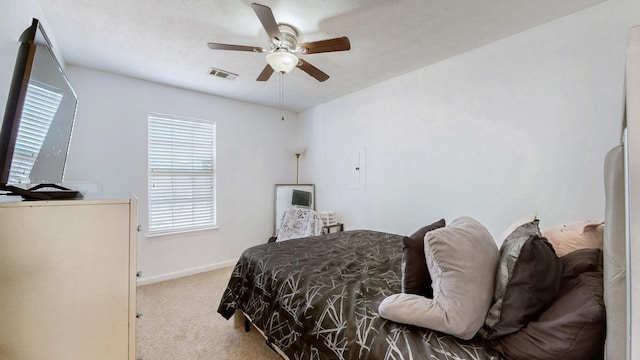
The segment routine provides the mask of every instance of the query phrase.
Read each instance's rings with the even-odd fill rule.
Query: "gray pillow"
[[[482,326],[493,298],[496,267],[499,259],[499,252],[493,238],[485,227],[475,220],[468,217],[463,217],[456,220],[449,226],[431,231],[425,235],[424,244],[428,269],[431,275],[434,295],[433,300],[415,294],[394,294],[383,300],[379,306],[379,313],[383,318],[402,323],[428,328],[450,334],[463,339],[471,339]]]
[[[559,293],[562,275],[562,265],[549,242],[539,234],[538,219],[518,226],[504,241],[500,250],[500,260],[496,275],[496,285],[493,302],[485,321],[485,325],[480,331],[480,335],[486,339],[494,339],[517,331],[526,326],[530,321],[534,320],[547,308],[553,303]]]

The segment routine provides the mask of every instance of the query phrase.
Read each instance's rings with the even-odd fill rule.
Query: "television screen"
[[[292,205],[296,205],[300,206],[309,207],[311,206],[311,192],[293,189],[292,196]]]
[[[47,184],[60,184],[63,180],[66,163],[77,106],[77,97],[51,47],[50,41],[36,18],[31,25],[21,36],[21,44],[19,49],[0,134],[0,185],[4,188],[25,188],[30,185]]]

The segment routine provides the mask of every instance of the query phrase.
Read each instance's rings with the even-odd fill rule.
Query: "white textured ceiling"
[[[264,54],[233,51],[211,50],[205,44],[212,42],[268,47],[268,37],[250,5],[251,0],[39,0],[50,28],[45,30],[52,34],[66,63],[124,75],[254,103],[279,107],[279,74],[274,74],[268,82],[256,82],[256,78],[265,65]],[[330,79],[321,83],[297,68],[284,77],[284,99],[287,110],[300,111],[396,76],[409,72],[599,3],[605,0],[258,0],[271,8],[277,21],[294,25],[302,34],[301,42],[348,36],[351,42],[351,51],[305,55],[304,59],[330,75]],[[235,80],[225,80],[208,74],[211,67],[240,74]]]

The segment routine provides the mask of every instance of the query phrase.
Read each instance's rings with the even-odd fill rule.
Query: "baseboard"
[[[188,269],[176,272],[159,275],[155,276],[147,277],[142,277],[137,280],[137,286],[141,286],[174,279],[197,274],[204,272],[211,271],[235,265],[237,261],[237,259],[217,263],[195,268]]]

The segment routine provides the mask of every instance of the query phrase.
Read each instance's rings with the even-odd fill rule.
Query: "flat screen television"
[[[26,199],[43,199],[76,198],[81,197],[80,193],[61,186],[64,175],[77,107],[77,97],[52,49],[51,43],[38,19],[33,19],[31,26],[25,30],[21,36],[17,57],[0,133],[0,189],[11,195],[20,195]]]
[[[292,200],[291,204],[294,205],[305,207],[310,207],[311,205],[311,192],[293,189],[292,194]]]

